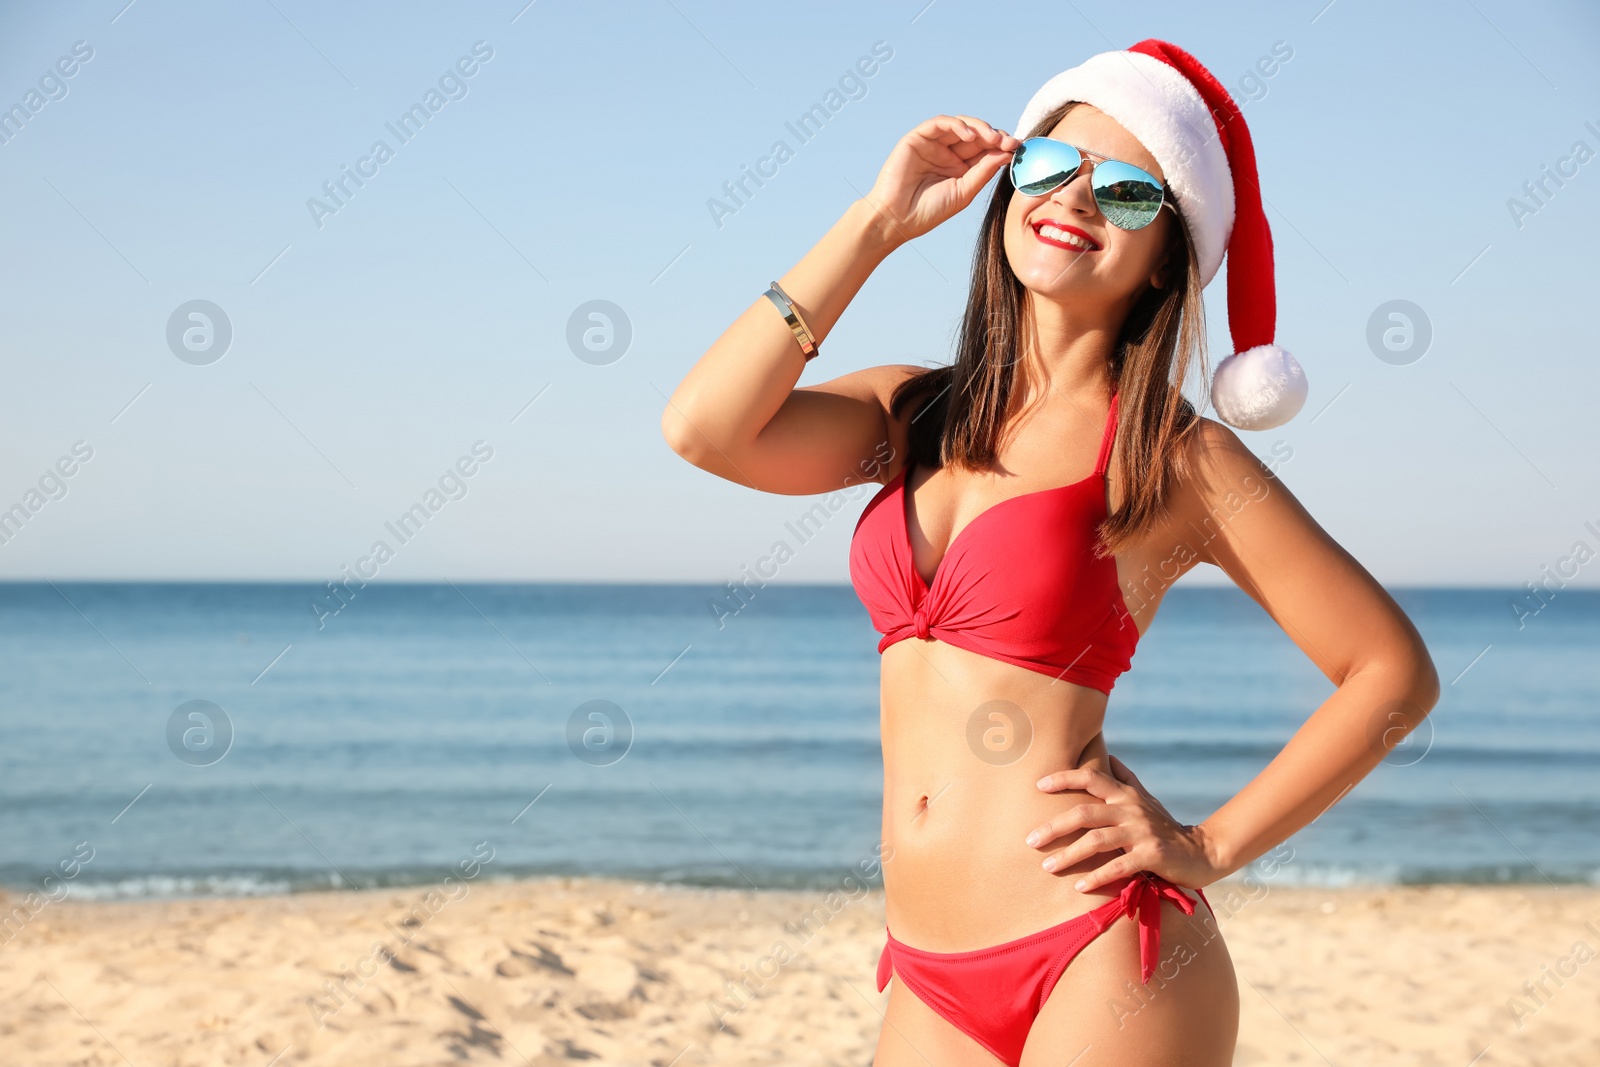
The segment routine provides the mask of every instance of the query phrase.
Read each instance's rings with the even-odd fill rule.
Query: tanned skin
[[[1103,741],[1106,694],[929,639],[907,638],[882,655],[883,847],[887,919],[898,940],[932,952],[965,951],[999,944],[1063,922],[1112,898],[1107,884],[1144,869],[1190,889],[1206,887],[1266,853],[1335,804],[1430,712],[1440,692],[1435,668],[1415,627],[1375,579],[1316,523],[1277,476],[1225,424],[1204,418],[1186,445],[1191,474],[1177,481],[1163,515],[1115,556],[1119,583],[1140,634],[1148,630],[1171,583],[1201,563],[1217,567],[1254,599],[1337,687],[1254,780],[1198,825],[1177,821]],[[1129,308],[1177,266],[1162,260],[1173,212],[1134,232],[1104,220],[1083,174],[1044,197],[1014,193],[1005,222],[1006,259],[1029,292],[1033,329],[1025,342],[997,465],[988,472],[916,468],[907,490],[914,566],[929,578],[960,531],[990,507],[1016,495],[1076,482],[1093,470],[1113,387],[1108,364]],[[759,294],[688,372],[662,414],[662,432],[674,451],[701,469],[765,492],[806,496],[896,477],[907,455],[908,417],[888,414],[892,388],[921,367],[880,365],[800,388],[805,358],[777,311]],[[1139,982],[1137,924],[1119,921],[1089,944],[1067,968],[1030,1032],[1022,1067],[1226,1066],[1232,1062],[1239,1015],[1237,976],[1214,916],[1197,898],[1194,916],[1162,902],[1162,968],[1138,1000],[1127,991]],[[975,117],[940,115],[921,123],[896,144],[873,186],[780,281],[817,338],[824,340],[871,272],[893,251],[962,211],[1009,160],[1018,140]],[[997,1059],[893,981],[875,1059],[877,1067],[993,1065]],[[973,708],[999,698],[1022,708],[1034,734],[1026,755],[1002,767],[977,759],[965,739]],[[1143,145],[1104,113],[1080,104],[1048,135],[1165,177]],[[1046,217],[1089,233],[1098,249],[1079,253],[1040,241],[1032,226]],[[1108,501],[1115,507],[1127,492],[1112,463]]]

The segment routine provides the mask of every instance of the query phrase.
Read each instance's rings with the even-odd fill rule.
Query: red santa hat
[[[1276,308],[1272,241],[1261,200],[1252,141],[1241,112],[1223,86],[1192,55],[1167,42],[1148,38],[1126,50],[1102,52],[1048,80],[1028,103],[1012,132],[1022,138],[1051,110],[1070,100],[1095,106],[1130,132],[1156,158],[1189,228],[1204,288],[1219,271],[1225,252],[1228,258],[1228,320],[1235,350],[1216,367],[1211,386],[1211,401],[1221,421],[1245,430],[1269,429],[1289,421],[1302,408],[1308,391],[1305,373],[1292,355],[1274,343]]]

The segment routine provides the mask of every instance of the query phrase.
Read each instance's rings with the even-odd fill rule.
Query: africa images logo
[[[493,47],[480,40],[471,47],[471,56],[463,55],[437,79],[437,87],[429,86],[419,102],[415,102],[396,119],[384,124],[399,147],[415,138],[432,117],[442,111],[447,102],[463,100],[469,93],[468,81],[495,55]],[[307,199],[306,204],[316,229],[323,229],[325,217],[337,214],[368,181],[378,176],[381,166],[395,158],[396,148],[379,138],[371,145],[368,154],[357,159],[353,170],[349,164],[342,165],[338,176],[323,183],[322,190],[326,200],[314,196]]]

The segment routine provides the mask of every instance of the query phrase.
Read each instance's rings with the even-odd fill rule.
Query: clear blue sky
[[[694,469],[668,451],[657,429],[663,398],[717,335],[868,189],[894,141],[933,113],[970,112],[1008,130],[1040,83],[1095,52],[1161,36],[1195,53],[1245,104],[1278,253],[1279,341],[1298,355],[1312,382],[1307,408],[1285,428],[1242,437],[1263,456],[1280,440],[1294,450],[1279,476],[1341,543],[1387,584],[1522,584],[1584,542],[1600,550],[1595,243],[1600,237],[1600,13],[1578,2],[1053,5],[937,2],[722,6],[691,0],[326,5],[303,0],[110,1],[0,6],[0,107],[19,106],[0,146],[6,253],[0,259],[0,510],[24,501],[43,479],[54,493],[0,549],[0,578],[335,579],[382,538],[396,548],[384,579],[730,580],[767,551],[811,500],[754,493]],[[864,287],[803,383],[879,362],[948,362],[983,195],[967,212],[891,257]],[[1421,307],[1433,330],[1426,355],[1402,366],[1376,358],[1366,338],[1374,310],[1395,299]],[[595,299],[621,307],[633,333],[623,358],[599,365],[576,357],[567,337],[573,313]],[[168,319],[195,299],[221,307],[232,327],[227,352],[211,363],[180,360],[168,340]],[[779,581],[845,581],[848,534],[867,496],[862,492],[782,571]],[[784,124],[824,99],[876,45],[893,52],[805,145]],[[782,139],[795,155],[720,227],[707,204]],[[441,480],[457,493],[403,546],[386,528]],[[1223,274],[1208,289],[1213,360],[1228,351]],[[307,207],[349,168],[368,173],[333,212]],[[432,89],[437,110],[406,140],[388,128]],[[1536,205],[1523,186],[1564,165],[1569,175]],[[1253,84],[1252,67],[1286,45],[1292,56]],[[1599,559],[1579,569],[1576,584],[1600,586]]]

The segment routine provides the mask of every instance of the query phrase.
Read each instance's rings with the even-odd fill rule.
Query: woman
[[[1230,252],[1230,327],[1252,343],[1220,367],[1211,399],[1234,425],[1273,425],[1293,415],[1304,395],[1298,364],[1271,344],[1271,292],[1239,299],[1270,255],[1247,134],[1231,99],[1190,55],[1157,41],[1096,57],[1046,84],[1024,112],[1023,142],[975,117],[936,115],[897,143],[871,190],[704,354],[672,396],[661,425],[674,450],[702,469],[771,493],[814,494],[865,481],[884,483],[859,518],[851,548],[850,575],[882,638],[883,847],[887,929],[877,988],[893,980],[875,1064],[1230,1065],[1240,1009],[1235,972],[1203,891],[1303,828],[1366,775],[1435,704],[1438,679],[1419,634],[1380,585],[1324,532],[1227,426],[1199,416],[1179,391],[1204,334],[1201,289]],[[1181,825],[1106,747],[1101,732],[1110,690],[1175,579],[1202,561],[1219,567],[1264,608],[1338,687],[1257,779],[1201,824]],[[952,367],[877,366],[797,389],[798,375],[878,262],[961,210],[998,174],[978,246],[958,358]]]

